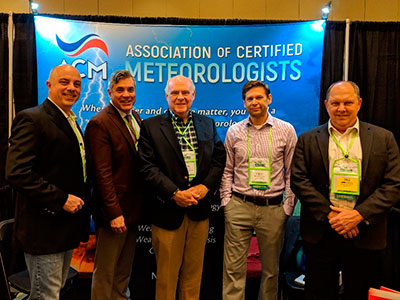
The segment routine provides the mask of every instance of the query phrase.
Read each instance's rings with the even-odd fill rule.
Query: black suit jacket
[[[93,198],[94,210],[94,220],[96,226],[110,227],[110,220],[122,215],[124,216],[125,224],[129,225],[137,222],[140,216],[142,197],[143,182],[139,173],[139,157],[134,144],[132,137],[121,116],[114,106],[108,104],[105,108],[94,116],[89,122],[85,131],[85,139],[88,152],[90,176],[94,184]],[[135,119],[140,124],[140,119],[137,113],[133,112]]]
[[[151,205],[152,224],[167,229],[176,229],[181,225],[185,213],[193,220],[202,220],[208,218],[210,211],[210,200],[218,189],[225,164],[226,156],[224,146],[217,134],[214,121],[210,118],[193,113],[193,119],[199,145],[196,177],[189,183],[187,170],[178,140],[171,122],[170,111],[160,116],[153,117],[143,121],[141,136],[139,143],[139,151],[142,162],[141,171],[149,187],[148,191]],[[203,184],[211,191],[195,205],[185,208],[178,206],[171,196],[178,189],[184,190],[199,184]]]
[[[362,152],[362,171],[360,187],[360,194],[355,206],[356,210],[367,220],[359,224],[360,234],[353,240],[356,247],[368,249],[383,249],[386,244],[386,212],[400,199],[400,159],[398,147],[392,133],[382,128],[360,121],[360,137]],[[327,216],[330,211],[329,190],[329,165],[328,150],[329,140],[328,125],[325,124],[300,135],[292,162],[291,187],[294,192],[301,202],[301,235],[307,242],[316,243],[323,237],[329,227]]]
[[[59,109],[47,99],[42,105],[21,111],[14,119],[6,165],[6,177],[10,185],[17,191],[15,225],[16,237],[23,247],[24,252],[35,254],[47,254],[65,251],[77,247],[80,241],[87,239],[89,224],[89,216],[86,202],[83,209],[73,214],[67,212],[62,208],[66,201],[69,193],[84,199],[84,183],[82,162],[80,153],[79,142],[68,121]]]

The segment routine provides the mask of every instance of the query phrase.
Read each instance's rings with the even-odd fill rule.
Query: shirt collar
[[[110,100],[110,104],[118,111],[122,118],[125,118],[126,115],[128,115],[132,114],[132,109],[129,114],[128,114],[121,110],[113,104],[112,100]]]
[[[69,111],[70,115],[69,115],[56,104],[53,100],[48,97],[48,100],[54,104],[62,113],[67,119],[69,118],[73,118],[71,119],[76,120],[77,117],[76,116],[72,110]]]
[[[183,122],[183,119],[173,113],[171,109],[169,109],[169,111],[171,115],[171,120],[172,118],[175,122],[179,123],[177,122]],[[189,111],[189,113],[187,121],[190,121],[192,118],[192,111]]]
[[[268,117],[266,121],[261,125],[260,129],[268,125],[270,125],[272,128],[274,124],[274,117],[269,113],[268,112]],[[250,118],[249,116],[247,119],[246,125],[249,126],[251,126],[256,127],[251,123]]]
[[[345,133],[341,133],[335,128],[333,126],[331,122],[331,120],[329,120],[328,125],[328,131],[330,135],[334,132],[338,134],[336,135],[341,135],[348,134],[348,133],[353,131],[354,128],[358,134],[359,132],[359,120],[357,116],[357,120],[356,123],[352,126],[346,129]]]

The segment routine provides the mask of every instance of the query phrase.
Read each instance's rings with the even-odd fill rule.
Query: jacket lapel
[[[315,137],[317,142],[320,153],[321,156],[324,164],[326,174],[329,174],[329,139],[328,126],[328,122],[320,127],[317,133],[318,133]]]
[[[167,111],[162,117],[160,124],[160,129],[169,144],[181,162],[181,163],[185,164],[181,150],[175,131],[171,122],[170,117],[169,111]]]
[[[365,123],[360,121],[359,125],[360,131],[360,139],[362,151],[362,173],[361,180],[365,177],[368,166],[369,159],[371,151],[372,143],[373,140],[372,133],[369,126]]]
[[[111,120],[115,125],[121,133],[128,143],[130,147],[133,152],[136,152],[136,148],[133,141],[132,137],[121,116],[115,107],[114,107],[109,103],[106,108],[107,114]]]
[[[67,119],[57,106],[49,100],[47,98],[43,104],[43,106],[45,110],[51,118],[52,122],[62,131],[65,133],[68,138],[75,142],[76,142],[76,146],[79,147],[79,142],[72,128]]]
[[[205,144],[200,141],[210,140],[209,133],[209,128],[204,128],[205,126],[204,122],[202,122],[202,120],[196,113],[192,113],[198,141],[198,162],[197,169],[199,170],[203,160],[204,156],[204,145]]]

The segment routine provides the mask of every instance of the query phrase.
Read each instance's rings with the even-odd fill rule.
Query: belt
[[[238,193],[239,192],[232,191],[232,194],[241,199],[245,201],[250,202],[254,204],[259,206],[263,206],[278,205],[282,203],[283,194],[282,196],[282,194],[278,196],[270,198],[256,197],[249,196]]]

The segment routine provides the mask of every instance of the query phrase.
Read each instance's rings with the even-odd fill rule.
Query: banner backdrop
[[[39,104],[47,97],[47,88],[44,84],[52,67],[59,64],[71,64],[80,71],[83,79],[82,94],[80,99],[73,107],[81,127],[85,128],[88,120],[108,102],[107,89],[108,78],[112,72],[118,69],[126,69],[132,72],[137,82],[137,99],[135,107],[143,119],[163,112],[167,107],[163,89],[168,78],[177,74],[182,74],[192,78],[196,87],[196,98],[192,108],[199,113],[213,117],[217,124],[221,138],[224,138],[227,128],[235,122],[243,119],[246,115],[241,96],[241,88],[247,80],[262,80],[269,84],[273,98],[270,108],[270,113],[293,124],[298,134],[317,125],[318,119],[322,50],[324,31],[324,21],[237,26],[175,26],[118,24],[76,21],[36,16],[35,20],[37,51]]]
[[[127,69],[134,75],[137,84],[135,108],[143,119],[162,113],[168,108],[163,90],[169,77],[179,74],[191,77],[196,87],[196,98],[191,108],[198,113],[212,117],[216,122],[220,138],[224,140],[227,129],[233,124],[245,118],[247,114],[244,108],[241,93],[242,86],[249,80],[262,80],[270,86],[273,99],[269,109],[271,114],[292,124],[298,134],[318,125],[319,100],[324,28],[325,22],[319,21],[259,25],[191,26],[142,25],[88,22],[37,16],[35,18],[39,104],[48,96],[45,83],[52,68],[60,64],[71,64],[80,71],[82,78],[82,94],[72,109],[78,117],[78,123],[84,129],[91,117],[108,103],[107,86],[109,77],[114,70]],[[219,207],[219,202],[217,198],[212,206],[214,215],[210,220],[210,229],[206,252],[202,293],[202,299],[211,299],[213,295],[220,295],[222,257],[223,217]],[[151,243],[151,228],[147,225],[140,225],[138,242],[132,293],[135,299],[152,299],[154,291],[155,267]]]

